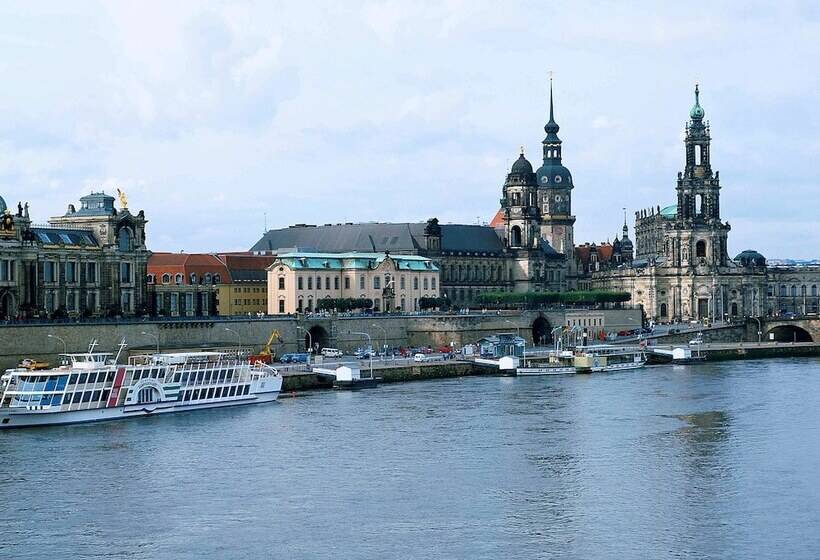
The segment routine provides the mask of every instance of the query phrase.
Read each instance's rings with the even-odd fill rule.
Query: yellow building
[[[439,297],[440,272],[438,268],[429,258],[413,255],[392,255],[376,253],[319,253],[296,252],[279,255],[267,269],[268,283],[268,314],[288,314],[315,311],[318,300],[344,298],[373,300],[373,311],[419,311],[419,299]]]

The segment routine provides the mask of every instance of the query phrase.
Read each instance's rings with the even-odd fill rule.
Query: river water
[[[271,404],[96,424],[0,432],[0,558],[345,558],[629,558],[820,558],[820,359],[781,359],[686,366],[660,366],[610,375],[527,378],[481,377],[395,384],[360,392],[317,392]]]

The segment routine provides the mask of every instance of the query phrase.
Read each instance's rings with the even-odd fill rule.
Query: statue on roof
[[[127,209],[127,205],[128,203],[126,193],[118,188],[117,187],[117,192],[120,205],[122,209]]]

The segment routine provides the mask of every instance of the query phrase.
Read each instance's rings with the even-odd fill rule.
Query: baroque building
[[[817,309],[816,285],[820,283],[820,270],[794,270],[767,266],[765,258],[754,250],[743,251],[733,259],[729,258],[728,243],[729,224],[721,216],[719,172],[712,170],[710,124],[704,121],[705,112],[700,103],[700,90],[696,85],[694,104],[690,111],[684,139],[684,170],[678,173],[676,189],[677,204],[641,210],[635,214],[635,258],[622,258],[620,262],[610,262],[607,266],[585,270],[589,283],[596,288],[631,292],[633,302],[641,305],[648,318],[656,321],[721,320],[749,316],[774,315],[793,310]],[[624,224],[624,240],[628,230]]]
[[[114,196],[93,192],[80,199],[80,209],[71,203],[64,215],[51,218],[47,225],[33,225],[30,217],[28,203],[18,203],[17,212],[13,214],[0,197],[0,315],[4,319],[56,316],[131,315],[145,311],[146,295],[145,281],[146,265],[149,254],[145,244],[145,218],[143,210],[135,215],[129,211],[124,193],[120,193],[120,209],[114,207]]]
[[[322,299],[352,298],[370,299],[376,312],[384,310],[420,311],[420,298],[439,298],[440,272],[431,259],[414,255],[401,255],[381,253],[319,253],[295,252],[279,254],[268,269],[268,314],[290,314],[315,311]]]

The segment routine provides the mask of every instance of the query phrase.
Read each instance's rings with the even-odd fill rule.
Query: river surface
[[[215,558],[305,558],[364,559],[395,558],[576,558],[580,559],[705,558],[768,558],[815,559],[820,557],[820,359],[782,359],[683,366],[660,366],[610,375],[516,378],[480,377],[395,384],[355,393],[328,391],[281,399],[278,403],[96,424],[0,432],[0,558],[115,558],[144,559]]]

